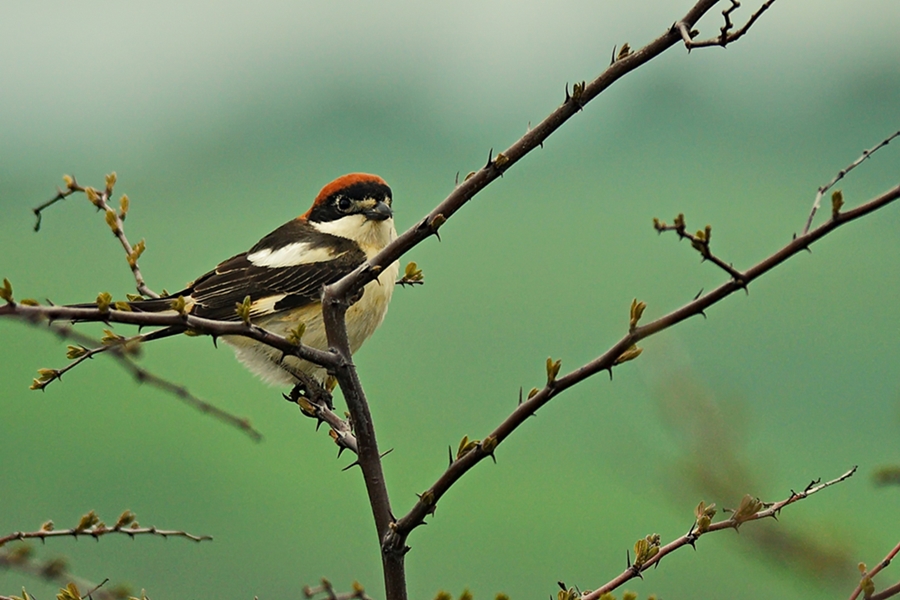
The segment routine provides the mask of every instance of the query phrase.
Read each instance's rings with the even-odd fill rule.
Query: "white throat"
[[[392,218],[381,221],[368,219],[362,214],[346,215],[345,217],[332,221],[318,223],[312,222],[309,223],[320,232],[348,239],[356,242],[365,253],[368,260],[373,257],[397,237],[394,223]]]

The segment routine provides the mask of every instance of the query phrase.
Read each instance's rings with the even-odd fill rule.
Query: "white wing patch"
[[[297,242],[281,247],[276,250],[262,249],[247,255],[247,260],[256,266],[277,268],[282,267],[289,267],[329,261],[344,253],[335,254],[332,249],[320,247],[314,248],[307,242]]]
[[[275,304],[286,297],[286,294],[277,294],[252,301],[250,308],[250,314],[254,317],[271,314],[275,312]]]

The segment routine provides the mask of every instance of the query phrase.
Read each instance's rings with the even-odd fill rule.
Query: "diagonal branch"
[[[891,561],[900,553],[900,542],[872,569],[864,571],[860,584],[855,589],[851,595],[849,600],[856,600],[860,594],[864,592],[867,599],[878,598],[887,598],[900,593],[900,583],[884,590],[876,595],[871,593],[874,589],[874,584],[871,579],[882,570],[890,565]],[[868,586],[872,590],[865,590]],[[860,569],[865,569],[861,564]]]
[[[558,129],[616,81],[650,61],[681,41],[681,34],[674,24],[668,31],[642,48],[618,57],[595,79],[589,83],[576,85],[576,91],[566,95],[564,103],[507,149],[489,158],[487,164],[475,172],[471,173],[441,202],[421,220],[402,234],[376,256],[327,289],[325,294],[332,298],[349,298],[367,283],[375,279],[381,271],[421,242],[435,234],[446,221],[471,199],[532,151],[540,146]],[[701,0],[678,22],[692,28],[719,0]]]
[[[621,339],[598,358],[559,378],[549,378],[544,388],[534,391],[487,437],[469,451],[456,459],[438,479],[420,498],[410,511],[394,524],[383,545],[399,549],[405,548],[406,539],[413,529],[423,524],[426,516],[433,512],[436,502],[468,471],[488,456],[493,456],[494,449],[539,409],[557,395],[590,377],[604,371],[611,371],[624,357],[633,358],[636,344],[641,340],[661,332],[691,317],[703,314],[706,309],[745,287],[793,256],[806,250],[813,243],[838,228],[888,205],[900,197],[900,184],[879,196],[854,209],[838,214],[831,220],[805,235],[797,237],[776,252],[740,274],[740,279],[732,279],[706,294],[700,296],[678,309],[643,326],[635,326]]]
[[[165,328],[146,334],[140,334],[126,338],[118,335],[109,330],[105,330],[105,335],[99,344],[91,344],[90,348],[82,344],[68,347],[67,357],[72,361],[61,369],[39,369],[40,378],[34,380],[31,387],[32,390],[43,390],[54,381],[61,380],[62,376],[86,361],[92,359],[98,355],[109,352],[123,357],[137,352],[141,343],[154,339],[180,334],[182,332],[169,328]]]
[[[885,600],[895,596],[900,595],[900,582],[898,582],[893,585],[877,593],[870,596],[867,600]]]
[[[685,546],[693,546],[700,537],[708,533],[729,529],[737,530],[744,523],[769,518],[776,518],[782,509],[789,505],[804,499],[826,488],[846,480],[854,474],[857,467],[853,468],[837,478],[823,483],[814,482],[801,492],[792,492],[788,498],[770,505],[762,505],[756,500],[745,505],[755,507],[760,506],[761,510],[755,510],[749,514],[741,514],[740,509],[733,512],[730,518],[709,524],[701,528],[696,521],[688,533],[664,546],[657,546],[657,550],[646,560],[631,565],[621,574],[596,590],[583,593],[580,600],[598,600],[605,594],[619,587],[633,578],[641,577],[641,573],[652,567],[657,567],[663,557]]]
[[[126,371],[139,383],[144,383],[174,396],[189,406],[220,421],[237,428],[245,433],[255,441],[262,441],[262,434],[254,428],[247,417],[240,417],[214,405],[198,397],[190,392],[187,387],[167,380],[138,365],[131,356],[120,347],[112,346],[109,353],[120,365]],[[50,331],[63,340],[73,341],[83,347],[94,347],[98,345],[98,341],[76,330],[71,326],[52,323],[48,325]],[[29,319],[20,319],[25,323],[35,326],[42,324]]]
[[[704,261],[708,260],[727,273],[736,281],[741,282],[741,273],[731,265],[712,253],[710,246],[711,234],[711,226],[707,225],[704,230],[698,230],[694,235],[686,230],[686,225],[683,213],[676,217],[673,225],[668,225],[658,219],[653,220],[654,228],[660,233],[667,231],[675,231],[680,239],[688,239],[691,243],[692,247],[700,253]]]
[[[820,207],[822,198],[827,191],[851,171],[883,147],[888,145],[892,140],[900,135],[900,131],[897,131],[872,148],[863,151],[862,155],[849,165],[837,173],[833,179],[819,188],[805,226],[803,232],[805,235],[809,230],[816,213]]]
[[[564,103],[512,145],[495,156],[490,152],[487,165],[472,173],[426,216],[370,260],[336,283],[326,287],[323,296],[323,314],[329,344],[340,357],[339,364],[332,370],[341,388],[351,414],[359,444],[359,459],[379,539],[382,543],[382,557],[385,574],[386,597],[392,600],[404,600],[406,596],[405,575],[403,557],[406,551],[405,535],[397,535],[381,464],[374,430],[364,391],[352,362],[345,321],[345,316],[351,298],[367,283],[373,280],[387,267],[416,245],[433,235],[437,235],[440,227],[472,198],[536,148],[542,147],[545,140],[595,98],[618,80],[682,41],[678,25],[673,25],[658,38],[634,52],[621,51],[609,66],[593,81],[575,84],[570,96],[567,85]],[[690,30],[700,18],[717,4],[719,0],[699,0],[679,22]],[[770,6],[773,0],[769,0],[759,12]]]

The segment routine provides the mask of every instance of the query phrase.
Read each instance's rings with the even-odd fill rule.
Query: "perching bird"
[[[174,298],[184,297],[186,312],[200,317],[223,320],[239,320],[235,306],[250,296],[250,320],[254,324],[285,337],[303,323],[302,344],[323,350],[328,348],[321,307],[321,297],[324,286],[335,282],[375,255],[397,237],[393,221],[391,188],[379,176],[355,172],[338,178],[322,188],[308,211],[264,237],[248,251],[230,258],[189,284],[186,289],[165,298],[132,303],[132,309],[149,311],[169,309]],[[249,369],[271,383],[296,384],[300,373],[314,377],[321,383],[327,374],[323,368],[292,356],[283,357],[281,352],[246,337],[226,336],[222,339],[234,348],[238,359]],[[351,352],[355,352],[383,321],[394,287],[399,265],[395,262],[364,287],[361,298],[346,311],[346,322]]]

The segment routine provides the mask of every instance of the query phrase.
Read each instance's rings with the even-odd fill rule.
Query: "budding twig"
[[[196,535],[180,530],[167,530],[154,527],[140,527],[135,519],[135,515],[130,510],[122,513],[113,527],[109,527],[101,522],[93,510],[82,516],[81,520],[77,526],[69,529],[55,529],[52,522],[47,522],[40,530],[23,532],[19,531],[0,537],[0,547],[10,542],[31,539],[45,540],[50,538],[63,537],[92,537],[96,539],[105,535],[116,534],[126,535],[132,538],[136,536],[180,537],[197,542],[212,540],[212,536],[202,535]]]
[[[855,473],[856,466],[840,476],[824,483],[812,484],[800,493],[794,491],[784,500],[769,504],[758,502],[747,503],[747,506],[760,507],[756,511],[742,513],[738,510],[732,512],[732,517],[708,524],[702,530],[698,530],[696,519],[687,534],[663,546],[658,544],[645,560],[639,562],[636,560],[618,576],[594,591],[585,591],[581,596],[581,600],[599,600],[603,595],[616,589],[633,578],[640,577],[643,572],[659,563],[665,556],[678,549],[689,545],[693,546],[700,537],[708,533],[729,529],[737,529],[741,524],[777,516],[780,511],[789,505],[804,499],[826,488],[844,481]]]
[[[126,255],[126,259],[135,279],[137,292],[144,296],[152,298],[161,297],[147,286],[137,262],[145,247],[143,240],[132,246],[125,235],[123,222],[126,217],[129,207],[129,200],[127,195],[122,195],[120,203],[120,209],[116,212],[109,204],[117,178],[114,172],[106,176],[106,184],[102,190],[79,185],[74,177],[66,175],[64,179],[66,186],[66,190],[58,189],[57,195],[32,210],[36,216],[35,231],[39,231],[43,211],[58,202],[77,192],[84,193],[92,204],[100,211],[104,212],[107,224],[122,246]]]
[[[172,382],[138,365],[128,353],[118,345],[110,345],[107,354],[113,358],[139,383],[144,383],[174,396],[189,406],[245,433],[255,441],[262,441],[262,434],[254,428],[248,418],[235,415],[202,399],[190,392],[186,386]],[[76,330],[72,326],[50,323],[46,326],[61,339],[68,340],[87,348],[101,346],[99,341]],[[21,318],[22,322],[37,327],[44,326],[44,321],[40,319]]]
[[[773,269],[793,256],[804,251],[813,243],[841,226],[886,206],[900,198],[900,184],[881,195],[853,209],[846,211],[807,234],[796,238],[782,248],[744,272],[742,282],[732,279],[709,292],[700,295],[680,308],[644,325],[636,325],[622,338],[599,357],[567,374],[554,379],[553,384],[532,392],[490,435],[497,445],[501,443],[539,409],[556,396],[580,382],[600,372],[611,370],[624,355],[641,340],[666,330],[693,316],[703,314],[706,309],[724,299]],[[453,462],[425,493],[432,503],[436,502],[466,473],[488,455],[477,447]],[[412,530],[421,525],[434,504],[427,504],[420,499],[404,516],[397,520],[385,538],[385,544],[396,550],[404,548],[406,540]],[[632,320],[637,303],[632,304]]]

